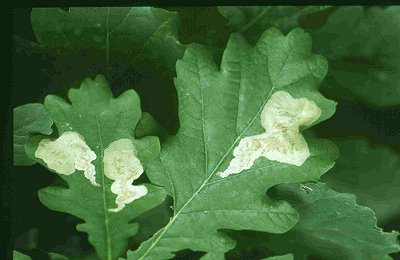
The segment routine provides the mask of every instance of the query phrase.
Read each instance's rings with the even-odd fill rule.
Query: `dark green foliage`
[[[13,172],[15,259],[116,259],[120,256],[131,259],[363,259],[397,259],[400,248],[396,230],[400,230],[399,188],[400,184],[400,101],[400,45],[400,10],[399,6],[371,7],[349,6],[230,6],[226,7],[168,7],[164,9],[151,7],[82,7],[18,9],[14,11],[13,37],[14,165],[22,165]],[[222,180],[216,173],[226,168],[233,156],[232,151],[242,137],[262,133],[259,113],[274,91],[285,90],[296,98],[305,97],[317,104],[323,113],[312,126],[300,128],[312,154],[301,167],[261,158],[248,170]],[[115,194],[110,191],[111,180],[105,177],[102,169],[103,151],[112,141],[127,137],[136,145],[145,173],[135,182],[146,185],[150,192],[118,213],[104,211],[104,204],[115,206]],[[34,155],[39,141],[44,138],[55,139],[67,130],[78,131],[96,154],[96,181],[105,185],[93,187],[80,171],[70,175],[57,174],[44,168],[46,164]]]

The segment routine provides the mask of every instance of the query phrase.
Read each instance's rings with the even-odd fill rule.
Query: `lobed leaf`
[[[177,134],[168,138],[163,145],[159,160],[148,168],[147,174],[153,183],[165,187],[168,193],[174,200],[174,214],[166,226],[160,230],[150,239],[142,244],[138,250],[128,253],[128,259],[166,259],[174,257],[174,252],[184,249],[207,252],[202,259],[224,259],[224,253],[235,246],[235,242],[219,229],[250,230],[277,233],[284,233],[291,229],[298,220],[297,212],[286,202],[274,200],[265,195],[267,189],[279,183],[318,180],[321,175],[333,166],[334,160],[337,156],[337,150],[331,142],[306,138],[311,155],[301,167],[268,160],[264,158],[256,160],[252,168],[226,178],[218,177],[217,173],[226,168],[233,157],[232,151],[243,137],[256,134],[265,131],[260,122],[261,110],[274,92],[284,90],[296,98],[304,97],[314,102],[322,111],[321,116],[314,124],[329,118],[335,111],[335,102],[326,99],[317,91],[318,85],[326,74],[327,64],[323,57],[311,54],[311,38],[301,29],[292,30],[285,38],[277,29],[270,29],[263,34],[254,48],[250,47],[239,34],[232,36],[224,53],[220,70],[218,70],[211,56],[204,47],[194,44],[189,46],[182,60],[177,63],[177,76],[175,83],[178,91],[180,128]]]
[[[356,204],[355,196],[351,194],[339,193],[329,188],[326,184],[320,183],[308,183],[305,190],[294,184],[285,184],[277,186],[278,198],[288,200],[293,207],[297,209],[300,215],[300,220],[290,232],[280,235],[275,235],[263,236],[258,237],[265,248],[273,248],[275,252],[286,253],[292,252],[296,258],[302,259],[306,259],[311,256],[318,256],[324,259],[385,259],[389,258],[388,254],[400,251],[400,244],[398,240],[399,233],[395,231],[388,233],[377,227],[375,215],[371,209]]]
[[[113,180],[106,178],[103,169],[104,150],[114,141],[122,139],[129,139],[137,149],[137,156],[146,171],[148,164],[158,156],[160,147],[157,138],[149,136],[139,139],[135,139],[134,132],[141,115],[139,96],[132,90],[126,91],[117,98],[113,97],[107,82],[103,76],[98,76],[93,80],[88,78],[83,81],[79,89],[71,89],[68,94],[71,104],[56,96],[50,95],[45,98],[45,108],[54,122],[60,135],[71,131],[79,133],[83,138],[89,148],[96,154],[96,158],[93,162],[96,171],[95,180],[101,187],[94,186],[83,176],[82,172],[76,172],[70,175],[58,174],[66,183],[68,187],[52,186],[39,190],[39,198],[44,205],[53,210],[71,214],[83,220],[76,228],[80,231],[88,233],[90,242],[95,248],[100,258],[105,259],[116,259],[124,253],[128,245],[128,239],[138,231],[138,224],[131,221],[141,214],[160,204],[166,196],[164,189],[150,184],[145,184],[148,194],[129,204],[120,212],[111,212],[107,209],[115,208],[116,195],[109,190]],[[48,167],[44,161],[35,157],[35,152],[43,136],[35,136],[30,139],[26,147],[27,154],[34,160]]]
[[[375,7],[350,6],[333,9],[325,24],[320,29],[308,29],[315,43],[314,48],[315,52],[325,56],[330,63],[331,68],[323,84],[323,90],[330,95],[340,100],[361,100],[373,106],[382,107],[395,106],[400,104],[400,78],[398,66],[400,57],[398,43],[400,10],[399,6]],[[228,19],[228,26],[231,32],[241,32],[247,40],[254,42],[265,29],[275,26],[284,31],[288,31],[298,25],[298,19],[303,16],[326,9],[326,7],[312,7],[300,8],[291,6],[253,7],[218,7],[220,13]],[[371,38],[371,34],[376,36]]]

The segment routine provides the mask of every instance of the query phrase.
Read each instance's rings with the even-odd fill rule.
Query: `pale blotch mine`
[[[312,101],[306,98],[294,99],[288,92],[282,91],[278,91],[273,94],[264,107],[261,114],[261,123],[266,132],[258,135],[245,137],[241,139],[238,146],[234,149],[233,153],[234,157],[225,171],[217,173],[220,177],[224,178],[232,174],[236,174],[251,168],[255,160],[261,157],[280,162],[298,166],[302,165],[310,155],[307,143],[302,135],[299,131],[299,126],[309,126],[319,118],[321,114],[320,108]]]
[[[96,159],[96,154],[88,147],[80,133],[68,131],[64,133],[57,139],[53,141],[46,139],[41,140],[35,153],[35,157],[42,159],[50,169],[55,171],[58,173],[66,175],[71,175],[77,170],[83,171],[85,176],[93,186],[101,186],[96,182],[95,175],[95,167],[91,162]]]
[[[140,177],[144,170],[139,159],[136,156],[136,150],[130,139],[121,139],[111,143],[104,151],[104,157],[103,161],[104,165],[104,172],[105,176],[114,181],[110,188],[112,192],[117,195],[116,201],[117,207],[108,210],[112,212],[119,212],[128,204],[141,197],[146,195],[148,191],[146,187],[142,185],[135,186],[131,183],[136,179]]]

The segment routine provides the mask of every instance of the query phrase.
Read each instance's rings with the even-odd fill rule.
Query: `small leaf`
[[[179,99],[180,128],[177,134],[168,138],[163,145],[159,160],[148,168],[147,174],[153,183],[165,187],[174,200],[174,214],[168,224],[147,241],[141,244],[138,250],[128,253],[128,259],[160,259],[173,258],[175,252],[185,249],[206,252],[203,259],[224,259],[224,253],[234,247],[235,242],[220,230],[224,229],[243,230],[256,230],[264,232],[281,233],[288,231],[297,221],[297,212],[284,201],[275,201],[265,195],[266,191],[275,184],[289,182],[299,182],[307,180],[316,180],[332,166],[337,155],[337,149],[328,141],[307,138],[310,155],[301,167],[262,158],[256,160],[251,168],[222,179],[217,173],[227,168],[234,155],[234,149],[243,138],[265,132],[261,122],[261,112],[273,95],[279,91],[287,92],[296,99],[303,98],[314,102],[321,110],[321,114],[317,121],[301,128],[301,130],[328,118],[334,113],[335,103],[326,99],[318,93],[317,89],[327,70],[327,64],[323,58],[311,53],[311,39],[302,29],[295,29],[285,37],[277,29],[270,29],[264,33],[254,48],[250,47],[239,35],[232,35],[222,59],[221,69],[219,71],[210,54],[204,47],[194,44],[188,47],[184,56],[177,64],[177,77],[175,81]],[[304,110],[298,109],[296,116]]]
[[[95,168],[95,181],[100,187],[92,185],[81,172],[68,172],[58,175],[67,183],[68,188],[52,186],[39,190],[39,198],[44,205],[53,210],[69,213],[85,221],[77,226],[77,230],[88,233],[90,242],[95,248],[100,258],[105,259],[115,259],[122,255],[128,246],[128,239],[138,231],[138,224],[131,221],[136,217],[161,203],[165,197],[165,191],[160,187],[148,184],[144,184],[147,190],[147,194],[138,199],[128,202],[120,212],[112,212],[108,210],[116,207],[116,195],[109,189],[114,181],[106,177],[103,161],[106,148],[118,140],[128,140],[135,148],[135,153],[142,166],[147,169],[149,163],[157,157],[160,150],[158,138],[149,136],[138,139],[134,139],[135,128],[141,116],[139,97],[133,90],[126,91],[117,98],[113,97],[109,87],[103,76],[97,76],[95,80],[89,78],[84,80],[79,89],[71,89],[68,94],[71,104],[56,96],[48,95],[45,100],[45,107],[54,121],[61,136],[71,133],[79,133],[73,135],[73,139],[65,144],[64,150],[58,148],[54,150],[54,156],[62,156],[66,161],[73,157],[76,165],[83,165],[80,169],[86,169],[89,163],[82,160],[85,156],[80,154],[88,148],[83,149],[82,141],[96,156],[90,156],[90,162]],[[38,159],[35,155],[39,143],[46,141],[43,136],[34,136],[29,140],[26,149],[30,157],[47,167],[48,162]],[[79,149],[75,156],[69,157],[69,152],[75,149]],[[131,171],[130,165],[124,165],[125,169]],[[76,136],[80,136],[79,142],[75,143]],[[58,168],[51,167],[56,173]],[[120,153],[126,153],[123,148]],[[128,184],[132,184],[133,178]]]
[[[31,135],[37,134],[41,134],[48,135],[52,133],[51,127],[53,122],[49,115],[42,104],[36,103],[30,103],[32,104],[27,104],[14,108],[13,113],[13,164],[16,166],[24,166],[33,165],[35,162],[27,157],[25,150],[25,144],[28,139]]]

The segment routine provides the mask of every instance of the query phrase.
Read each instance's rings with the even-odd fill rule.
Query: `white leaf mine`
[[[128,204],[141,197],[147,195],[147,188],[142,185],[135,186],[131,183],[136,179],[140,177],[144,170],[139,159],[136,156],[136,150],[130,139],[121,139],[111,143],[104,151],[104,157],[103,161],[104,167],[104,172],[105,176],[114,181],[111,187],[112,192],[117,195],[116,201],[117,207],[108,210],[112,212],[119,212]]]
[[[242,138],[233,152],[234,157],[225,171],[217,173],[220,177],[224,178],[232,174],[236,174],[251,168],[255,160],[261,157],[280,162],[298,166],[301,166],[310,155],[307,143],[302,135],[299,131],[299,126],[309,126],[319,118],[321,114],[320,108],[312,101],[305,98],[294,99],[288,92],[282,91],[278,91],[273,94],[264,107],[261,114],[261,124],[266,131],[261,134]]]
[[[96,155],[88,146],[81,135],[77,132],[67,131],[62,134],[59,138],[53,141],[46,139],[41,140],[35,153],[35,157],[42,159],[47,165],[51,169],[61,174],[67,175],[71,175],[77,170],[83,171],[85,176],[93,186],[101,186],[96,182],[95,175],[95,167],[91,162],[96,159]]]

